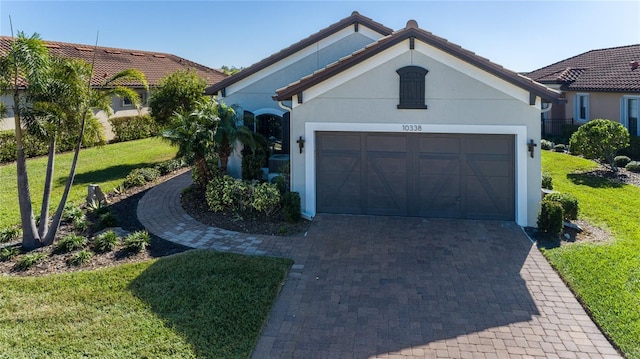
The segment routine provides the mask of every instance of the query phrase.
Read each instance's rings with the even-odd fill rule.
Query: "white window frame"
[[[629,125],[628,120],[629,116],[628,109],[628,100],[638,100],[638,105],[636,111],[636,118],[638,118],[638,132],[640,132],[640,96],[626,95],[621,98],[620,118],[620,122],[625,128],[629,129]],[[629,133],[633,136],[637,136],[640,135],[640,133]]]
[[[121,99],[121,103],[122,107],[132,107],[135,105],[130,100],[128,97],[122,97]],[[141,106],[145,106],[145,94],[143,93],[138,93],[138,95],[140,99],[140,104]]]
[[[590,120],[590,99],[589,101],[590,95],[587,93],[577,93],[574,98],[574,117],[575,121],[580,122],[586,122]],[[580,99],[584,99],[585,115],[584,117],[581,116]]]

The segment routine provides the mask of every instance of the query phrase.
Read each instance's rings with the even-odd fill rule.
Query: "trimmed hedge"
[[[563,193],[555,192],[556,193],[551,193],[545,196],[544,201],[553,201],[557,202],[561,204],[563,208],[564,218],[566,220],[574,220],[578,218],[579,208],[579,203],[577,198],[571,194],[567,193]]]
[[[92,147],[105,144],[106,142],[103,125],[94,117],[88,117],[83,138],[83,148]],[[15,130],[8,130],[6,131],[0,131],[0,163],[12,162],[16,160],[17,152],[17,148],[15,134]],[[48,144],[44,141],[38,139],[34,136],[23,130],[23,141],[26,158],[42,156],[47,155],[48,149]],[[64,134],[57,142],[57,153],[72,151],[76,143],[77,136],[73,136],[69,134]]]
[[[544,199],[541,203],[541,209],[537,221],[537,226],[540,231],[556,235],[561,233],[563,226],[564,211],[561,203],[554,201]]]
[[[147,115],[124,117],[119,117],[111,118],[108,120],[112,127],[115,136],[111,141],[111,143],[128,141],[152,137],[156,135],[161,130],[154,120],[150,115],[146,114]]]

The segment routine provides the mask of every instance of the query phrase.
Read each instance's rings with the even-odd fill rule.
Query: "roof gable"
[[[157,86],[162,78],[175,71],[189,69],[194,71],[210,85],[220,81],[228,76],[222,72],[171,54],[145,51],[97,46],[51,41],[43,41],[50,54],[59,57],[81,59],[92,63],[95,55],[94,75],[92,79],[92,86],[100,86],[106,78],[126,69],[133,68],[137,69],[145,74],[149,86]],[[0,54],[6,53],[13,38],[5,36],[0,36]],[[142,85],[136,82],[129,82],[121,85],[135,87]]]
[[[412,41],[418,40],[485,71],[505,81],[523,89],[550,102],[563,102],[564,100],[559,93],[545,86],[504,68],[459,46],[419,28],[414,20],[410,20],[405,28],[397,31],[340,60],[297,81],[284,88],[277,90],[274,99],[279,101],[291,99],[295,95],[340,73],[408,39]]]
[[[354,11],[349,17],[345,18],[314,34],[260,61],[221,81],[206,89],[205,93],[211,95],[256,73],[330,36],[349,26],[356,26],[363,25],[384,37],[391,34],[393,30]]]
[[[530,78],[543,83],[552,84],[560,84],[563,90],[578,91],[634,92],[640,92],[640,68],[634,68],[632,63],[640,60],[640,44],[593,50],[575,56],[544,67],[526,74]]]

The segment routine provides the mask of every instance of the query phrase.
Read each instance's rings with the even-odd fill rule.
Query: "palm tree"
[[[216,145],[214,148],[220,159],[220,164],[221,172],[224,176],[227,172],[228,161],[236,144],[240,143],[248,145],[254,150],[256,143],[252,131],[245,126],[237,126],[237,118],[235,109],[222,103],[217,106],[218,118],[218,126],[214,138]]]
[[[15,121],[17,148],[18,192],[23,232],[23,248],[32,249],[53,243],[62,217],[62,213],[74,180],[76,168],[87,118],[95,108],[104,109],[111,113],[110,105],[112,96],[125,96],[133,100],[134,104],[139,104],[139,96],[131,89],[117,85],[122,80],[135,80],[148,87],[143,74],[136,70],[125,70],[108,79],[101,87],[95,89],[91,87],[92,66],[80,60],[57,59],[49,57],[42,42],[35,33],[30,39],[19,33],[17,39],[12,42],[10,50],[5,56],[0,58],[0,70],[13,69],[11,73],[0,72],[0,93],[14,93],[13,107]],[[37,228],[34,219],[26,168],[26,161],[22,144],[21,126],[23,122],[26,128],[43,140],[48,142],[48,161],[40,222]],[[78,132],[71,169],[67,179],[62,198],[50,224],[48,215],[55,158],[56,139],[64,131]],[[34,65],[39,69],[31,69]]]

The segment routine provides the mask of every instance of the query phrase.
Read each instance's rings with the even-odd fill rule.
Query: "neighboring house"
[[[566,104],[552,106],[550,110],[543,114],[543,135],[561,135],[563,124],[579,125],[593,119],[604,118],[619,122],[629,129],[630,135],[639,136],[638,119],[640,115],[640,44],[625,46],[594,50],[566,59],[526,74],[529,78],[564,92],[567,100]]]
[[[91,63],[95,60],[93,81],[92,86],[100,86],[106,78],[128,68],[138,69],[145,74],[150,90],[157,86],[160,80],[167,75],[179,70],[192,69],[210,85],[228,77],[220,71],[201,65],[171,54],[99,46],[95,48],[91,45],[76,44],[52,41],[44,41],[46,46],[49,50],[50,54],[65,58],[79,58]],[[135,116],[141,113],[147,113],[149,109],[146,105],[149,94],[140,83],[123,84],[132,87],[140,94],[143,104],[140,113],[127,98],[122,99],[114,97],[112,104],[114,112],[112,117]],[[106,113],[101,111],[95,114],[105,128],[107,139],[114,138]],[[6,118],[0,120],[0,130],[14,129],[13,114],[10,110]],[[12,38],[0,35],[0,53],[7,51]],[[12,102],[11,97],[0,97],[0,101],[4,101],[11,110]]]
[[[355,14],[209,88],[207,93],[216,95],[229,104],[237,104],[255,114],[269,114],[284,118],[282,129],[288,136],[290,147],[283,140],[282,151],[289,152],[291,163],[291,189],[300,193],[303,212],[311,218],[317,213],[337,213],[512,220],[523,226],[535,226],[540,199],[541,169],[539,148],[541,107],[544,102],[560,103],[564,100],[560,93],[489,61],[419,28],[415,21],[408,21],[406,28],[395,32],[359,14]],[[283,81],[291,82],[276,90]]]

